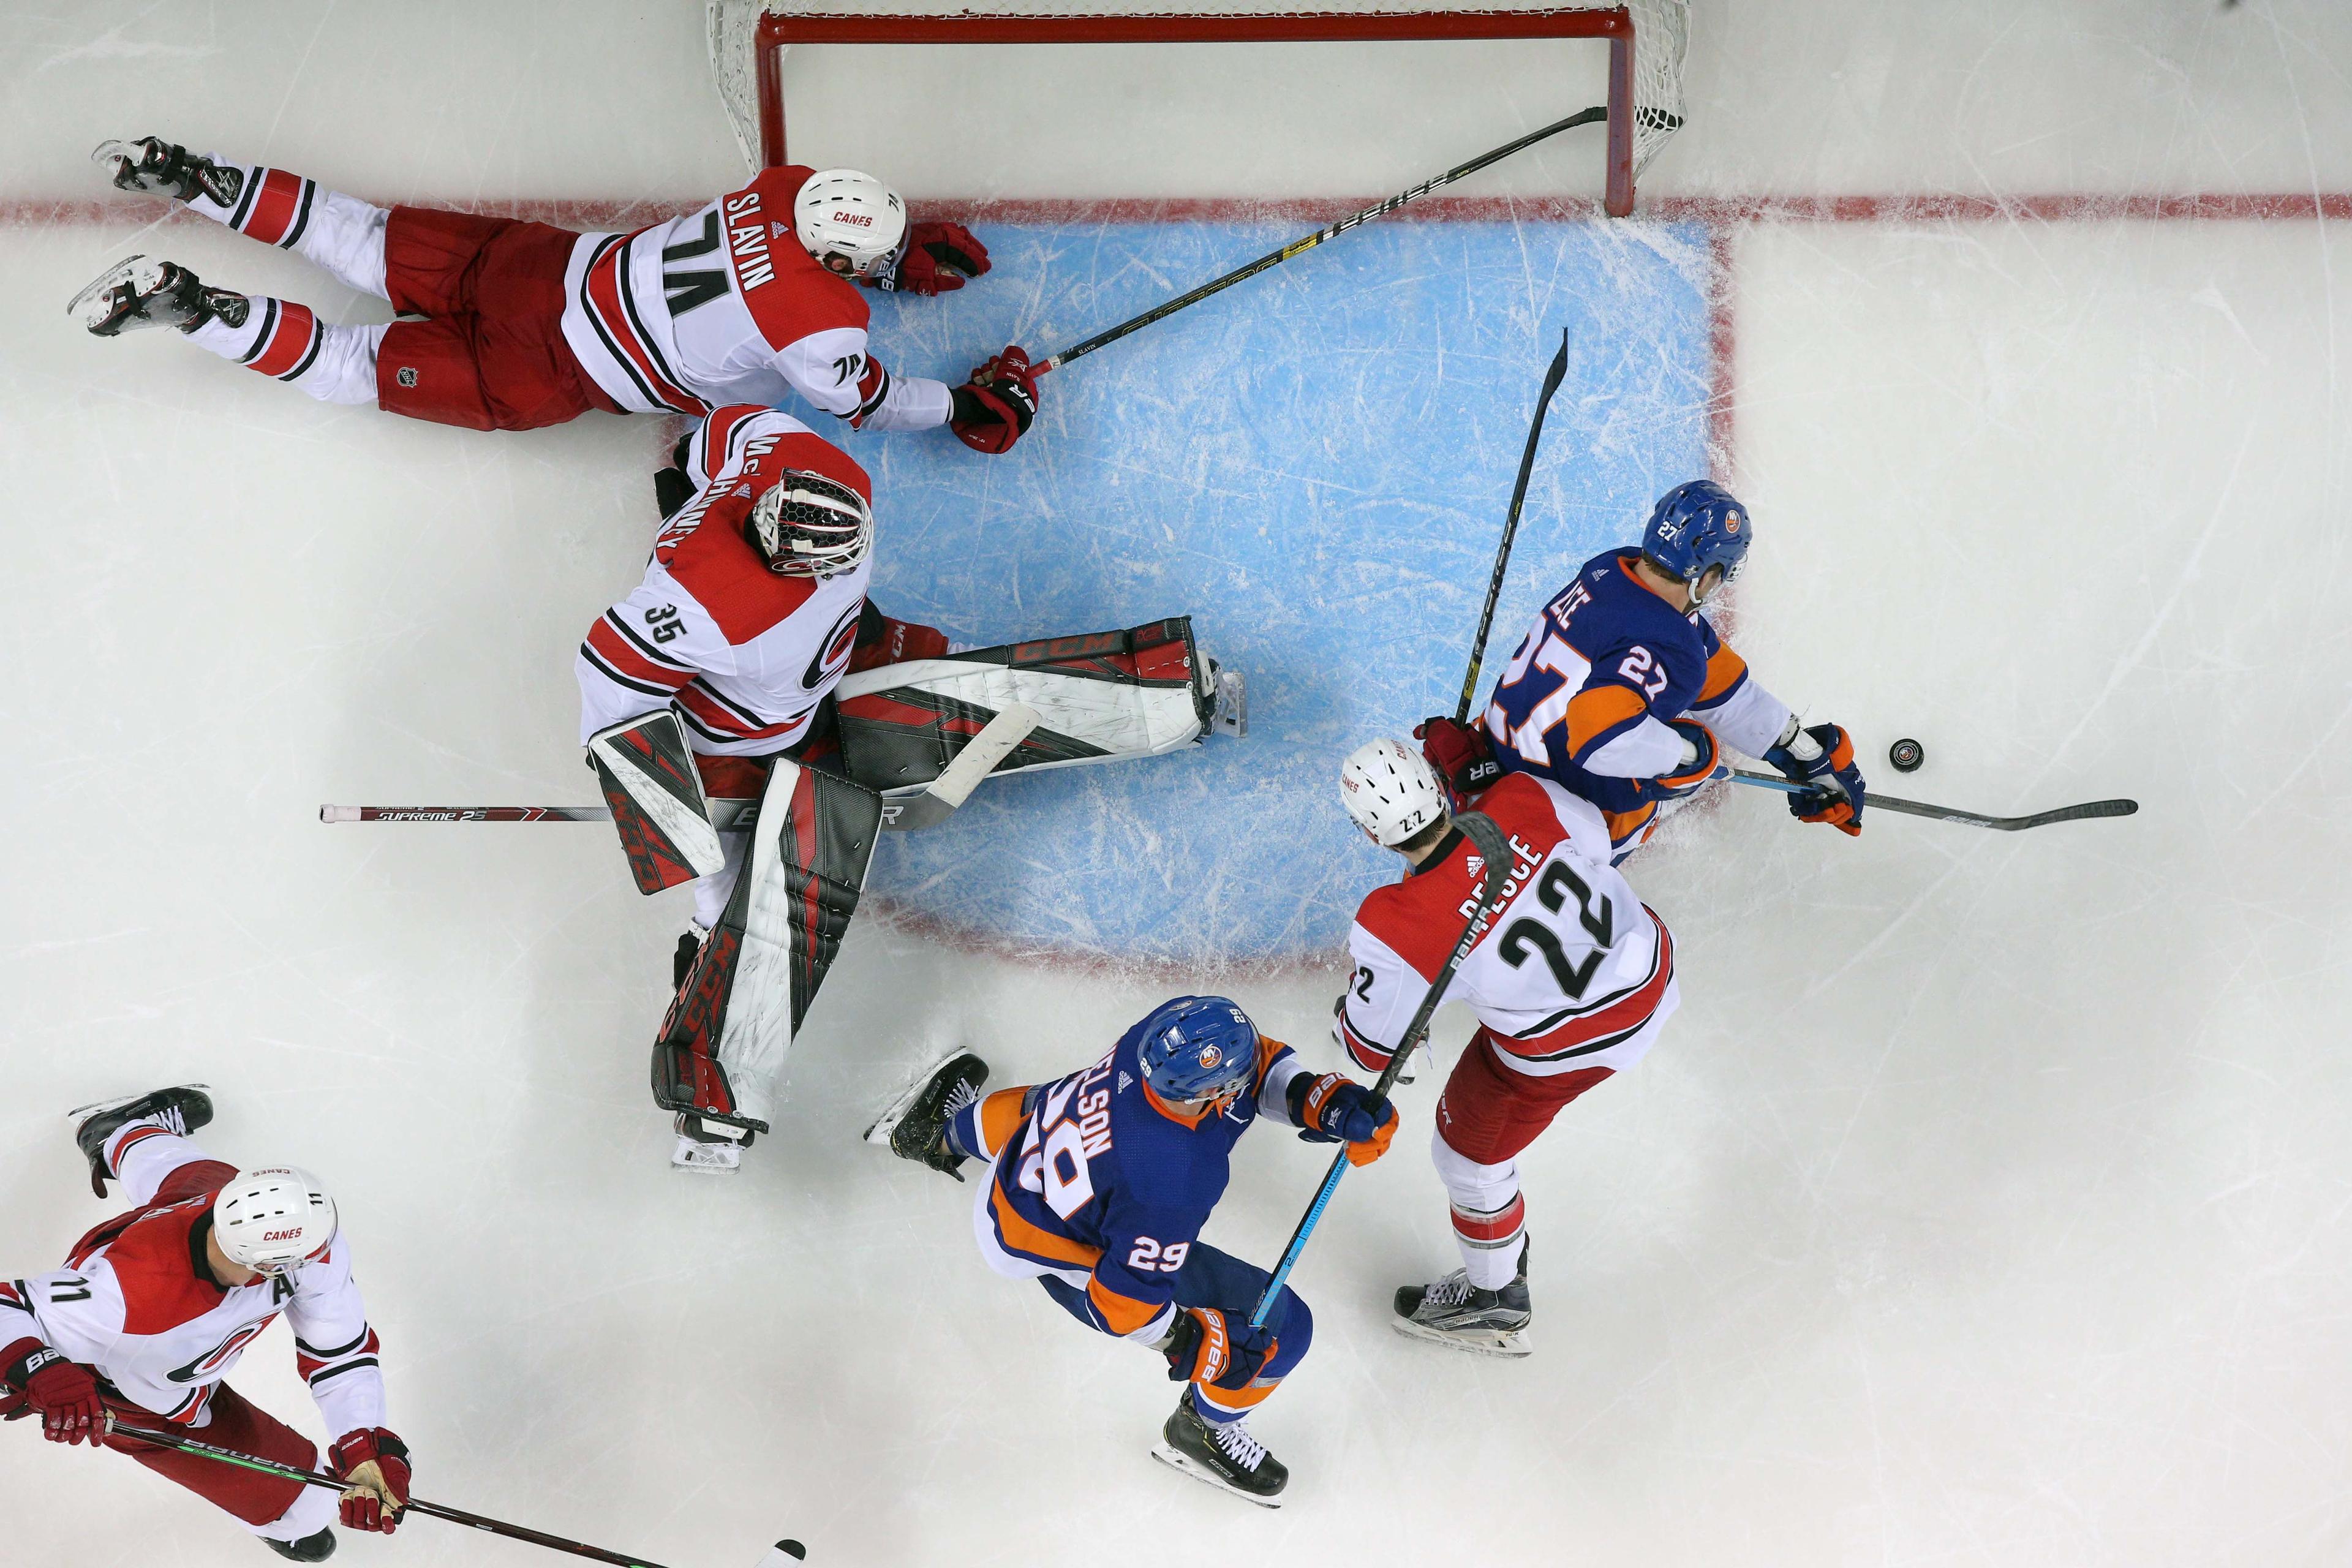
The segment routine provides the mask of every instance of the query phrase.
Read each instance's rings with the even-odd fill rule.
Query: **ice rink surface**
[[[421,1495],[692,1568],[749,1563],[784,1533],[822,1563],[1229,1563],[2330,1564],[2352,1558],[2352,1068],[2346,1057],[2352,652],[2338,590],[2351,472],[2352,266],[2338,219],[2142,220],[2046,198],[2352,192],[2352,16],[2319,2],[1697,5],[1692,19],[1691,122],[1643,177],[1663,220],[1411,222],[1347,239],[1049,382],[1042,429],[996,461],[931,437],[858,439],[885,482],[884,588],[973,635],[1085,629],[1191,608],[1268,673],[1259,732],[1160,764],[982,791],[972,822],[889,858],[896,897],[954,920],[967,865],[1003,942],[862,918],[797,1047],[785,1120],[731,1184],[672,1177],[644,1068],[682,905],[636,898],[599,828],[320,827],[320,801],[584,801],[570,650],[643,557],[660,421],[485,437],[321,406],[167,340],[90,342],[59,311],[89,275],[136,248],[354,321],[382,318],[294,258],[106,200],[87,149],[147,130],[289,166],[380,201],[675,210],[740,181],[741,163],[707,84],[699,6],[22,5],[2,26],[0,448],[8,461],[8,897],[0,934],[2,1276],[46,1270],[99,1218],[59,1113],[84,1100],[194,1077],[215,1087],[217,1154],[315,1168],[341,1197]],[[1252,1425],[1295,1473],[1283,1512],[1251,1510],[1144,1458],[1173,1394],[1155,1359],[1088,1334],[972,1255],[965,1192],[856,1142],[872,1110],[928,1055],[968,1043],[1013,1084],[1079,1066],[1206,958],[1265,1028],[1323,1063],[1335,969],[1253,962],[1327,931],[1386,866],[1342,841],[1272,868],[1257,835],[1342,833],[1328,802],[1293,794],[1360,731],[1447,705],[1537,374],[1571,321],[1580,333],[1504,626],[1717,436],[1715,461],[1758,516],[1737,640],[1774,690],[1855,731],[1874,786],[1998,812],[2129,794],[2139,816],[2007,837],[1876,815],[1859,841],[1798,826],[1756,791],[1685,816],[1627,871],[1681,940],[1684,1007],[1648,1061],[1580,1101],[1527,1157],[1538,1353],[1488,1363],[1391,1336],[1388,1292],[1454,1266],[1419,1084],[1392,1156],[1349,1180],[1297,1279],[1319,1318],[1316,1351]],[[1210,55],[809,53],[788,67],[798,156],[869,165],[924,199],[1374,196],[1598,97],[1597,49]],[[1000,269],[959,299],[883,312],[881,352],[951,374],[1013,331],[1076,332],[1293,229],[1231,219],[985,228]],[[8,1562],[244,1565],[270,1561],[229,1521],[120,1459],[44,1447],[23,1424],[0,1431],[0,1531]],[[1271,1262],[1323,1164],[1272,1127],[1244,1142],[1210,1240]],[[1055,899],[1105,868],[1162,879],[1167,929],[1051,931]],[[340,1563],[527,1563],[532,1551],[415,1520],[390,1542],[345,1535]],[[1860,203],[1858,221],[1742,221],[1747,198],[2014,198],[1959,220]],[[1598,149],[1564,142],[1479,180],[1479,196],[1596,194]],[[236,1382],[318,1436],[282,1328],[270,1331]],[[1488,222],[1570,289],[1483,291]],[[1598,464],[1580,456],[1615,398],[1654,399],[1654,422]],[[1232,832],[1150,835],[1154,802],[1193,822],[1234,791]],[[1136,273],[1038,316],[1042,281]],[[1927,768],[1898,782],[1882,760],[1898,734],[1926,742]]]

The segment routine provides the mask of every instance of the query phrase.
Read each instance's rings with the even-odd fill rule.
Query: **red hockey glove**
[[[1351,1166],[1370,1164],[1386,1152],[1399,1125],[1399,1114],[1387,1100],[1339,1073],[1313,1076],[1301,1071],[1290,1079],[1286,1094],[1292,1121],[1299,1126],[1302,1142],[1344,1142]]]
[[[1671,772],[1654,778],[1632,781],[1633,795],[1641,802],[1663,801],[1691,794],[1713,778],[1721,765],[1718,748],[1713,734],[1701,723],[1687,719],[1675,719],[1666,726],[1696,750],[1697,754]]]
[[[1246,1387],[1277,1349],[1277,1342],[1267,1327],[1251,1328],[1245,1316],[1231,1314],[1215,1308],[1179,1308],[1171,1333],[1163,1352],[1169,1363],[1171,1381],[1208,1384],[1230,1391]]]
[[[341,1498],[340,1521],[346,1528],[393,1534],[410,1497],[411,1469],[406,1445],[390,1431],[377,1426],[349,1432],[329,1450],[332,1475],[351,1485]]]
[[[44,1438],[52,1442],[101,1446],[105,1431],[104,1405],[91,1370],[71,1361],[47,1344],[27,1337],[0,1352],[0,1380],[17,1395],[6,1414],[10,1420],[37,1410],[42,1415]]]
[[[1798,757],[1788,744],[1777,744],[1766,752],[1764,759],[1792,781],[1813,787],[1789,796],[1790,813],[1802,822],[1831,824],[1850,836],[1858,837],[1867,785],[1855,763],[1850,736],[1836,724],[1821,724],[1802,731],[1820,746],[1820,754],[1811,758]]]
[[[862,610],[847,673],[856,673],[887,665],[946,657],[950,641],[944,632],[922,624],[901,621],[883,615],[868,601]]]
[[[1030,427],[1041,404],[1034,376],[1026,353],[1015,344],[974,370],[969,382],[952,390],[953,405],[950,424],[956,436],[973,449],[992,455],[1007,451]]]
[[[875,280],[877,289],[929,296],[962,289],[965,279],[989,272],[992,265],[985,247],[963,226],[950,223],[919,223],[912,225],[895,268]]]
[[[1501,771],[1487,733],[1482,726],[1460,724],[1449,717],[1436,716],[1425,720],[1412,731],[1422,743],[1423,754],[1453,795],[1456,811],[1501,777]]]

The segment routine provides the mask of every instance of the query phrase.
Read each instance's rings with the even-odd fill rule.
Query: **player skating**
[[[76,1136],[100,1197],[115,1179],[136,1206],[83,1236],[60,1270],[0,1281],[0,1408],[11,1418],[37,1414],[48,1440],[112,1447],[227,1510],[280,1555],[296,1562],[322,1562],[335,1548],[331,1523],[392,1534],[410,1491],[407,1447],[386,1428],[383,1378],[334,1204],[305,1173],[283,1167],[241,1171],[208,1157],[189,1137],[211,1120],[212,1103],[198,1086],[184,1086],[77,1110]],[[329,1432],[342,1434],[328,1452],[334,1475],[351,1483],[341,1496],[194,1455],[157,1448],[108,1429],[110,1413],[299,1468],[314,1467],[315,1447],[223,1384],[243,1350],[283,1311],[296,1334],[297,1363]]]
[[[1677,1003],[1672,935],[1612,867],[1612,845],[1601,811],[1548,780],[1515,772],[1487,788],[1477,808],[1499,826],[1514,858],[1503,899],[1445,994],[1468,1005],[1479,1025],[1447,1080],[1437,1107],[1431,1154],[1447,1194],[1462,1268],[1432,1284],[1397,1290],[1392,1325],[1401,1332],[1485,1353],[1523,1356],[1530,1315],[1525,1209],[1515,1159],[1569,1102],[1647,1054]],[[1403,857],[1411,868],[1402,881],[1377,889],[1364,900],[1349,937],[1353,970],[1334,1028],[1351,1058],[1369,1071],[1383,1068],[1474,912],[1483,865],[1449,813],[1447,796],[1430,764],[1394,739],[1361,746],[1342,764],[1342,799],[1367,837]]]
[[[1417,730],[1426,757],[1463,801],[1505,773],[1528,772],[1552,780],[1601,808],[1620,858],[1646,841],[1663,815],[1722,773],[1718,741],[1766,762],[1809,790],[1789,796],[1791,815],[1858,835],[1866,790],[1846,731],[1832,722],[1801,728],[1789,706],[1765,689],[1708,622],[1702,609],[1741,566],[1754,532],[1747,510],[1721,487],[1703,479],[1675,487],[1656,502],[1638,549],[1612,549],[1587,562],[1571,583],[1542,609],[1499,678],[1479,723],[1465,727],[1448,718],[1432,718]]]
[[[382,209],[281,169],[234,163],[151,137],[103,143],[96,154],[120,189],[162,194],[256,240],[300,253],[355,289],[390,301],[407,320],[371,326],[333,326],[301,304],[205,286],[179,264],[132,256],[100,276],[69,307],[95,336],[170,325],[209,351],[333,404],[375,404],[394,414],[475,429],[528,429],[565,422],[590,411],[705,415],[727,404],[783,405],[791,393],[856,426],[909,431],[946,425],[976,450],[1003,452],[1029,427],[1039,400],[1025,354],[1010,346],[960,385],[891,375],[867,346],[868,308],[856,285],[929,295],[989,270],[986,248],[959,224],[911,224],[896,191],[858,171],[777,167],[691,214],[625,235],[573,232],[540,223],[404,206]]]
[[[1193,647],[1188,620],[989,648],[956,648],[940,630],[885,617],[866,601],[876,531],[871,482],[858,464],[782,410],[735,405],[718,410],[684,443],[666,489],[683,498],[665,520],[640,584],[593,623],[576,657],[583,732],[641,891],[695,882],[698,913],[675,965],[677,994],[655,1048],[655,1100],[677,1114],[677,1167],[727,1172],[770,1119],[784,1058],[854,915],[889,791],[926,785],[999,713],[1019,707],[1039,721],[996,770],[1076,765],[1158,754],[1198,742],[1218,710],[1218,672]],[[722,833],[712,799],[758,803],[756,827]]]
[[[949,1060],[915,1092],[888,1130],[893,1152],[957,1177],[968,1158],[988,1163],[973,1206],[976,1240],[991,1268],[1011,1279],[1033,1279],[1087,1327],[1146,1346],[1167,1359],[1170,1379],[1188,1384],[1154,1454],[1187,1473],[1265,1506],[1278,1506],[1288,1472],[1247,1429],[1247,1419],[1308,1351],[1313,1323],[1306,1304],[1286,1286],[1260,1329],[1247,1321],[1270,1276],[1198,1238],[1228,1181],[1231,1148],[1261,1113],[1316,1142],[1346,1142],[1351,1162],[1367,1164],[1384,1152],[1398,1123],[1395,1110],[1340,1075],[1312,1073],[1286,1045],[1262,1037],[1240,1008],[1222,997],[1182,996],[1164,1004],[1133,1027],[1097,1064],[1048,1083],[980,1094],[989,1069],[969,1053]]]

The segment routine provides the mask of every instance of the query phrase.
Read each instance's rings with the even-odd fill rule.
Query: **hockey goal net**
[[[1374,0],[1342,10],[1300,10],[1272,0],[1227,0],[1214,13],[1165,8],[1150,0],[1108,12],[1104,0],[896,0],[850,10],[845,0],[708,0],[709,47],[719,90],[738,140],[753,168],[789,162],[785,56],[797,46],[1116,46],[1452,43],[1583,39],[1606,43],[1609,113],[1605,210],[1621,217],[1633,210],[1635,177],[1683,121],[1682,68],[1687,36],[1687,0],[1627,0],[1607,6],[1495,0],[1475,8],[1443,9],[1395,0]],[[1214,79],[1182,89],[1212,113],[1218,109]],[[987,73],[974,66],[970,103],[985,104]],[[1578,105],[1557,100],[1527,108],[1548,120]]]

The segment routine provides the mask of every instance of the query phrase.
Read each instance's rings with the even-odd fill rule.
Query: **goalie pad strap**
[[[1213,689],[1195,645],[1189,616],[1178,616],[1124,630],[1032,641],[887,666],[845,676],[835,690],[844,763],[850,777],[874,790],[895,792],[929,784],[999,712],[1018,703],[1037,709],[1042,721],[993,772],[1077,765],[1160,754],[1202,739],[1213,709]]]
[[[663,1026],[653,1055],[653,1089],[657,1105],[756,1131],[767,1131],[777,1083],[794,1036],[816,995],[855,911],[880,826],[881,801],[867,789],[779,757],[769,774],[746,859],[720,921],[704,942]]]
[[[587,749],[640,893],[649,894],[715,873],[724,866],[724,857],[702,781],[677,713],[666,708],[609,727],[591,736]]]

